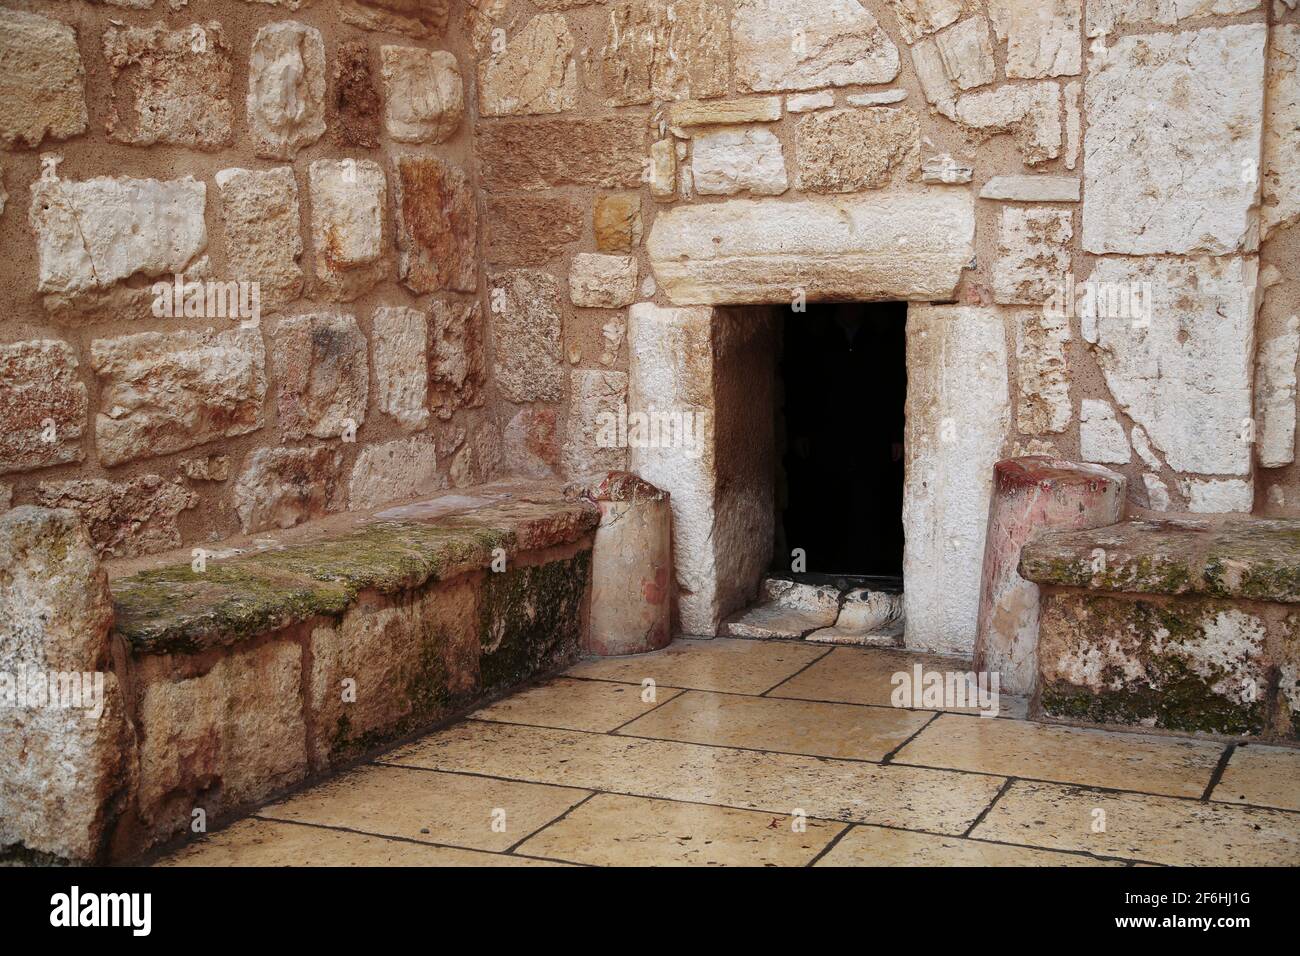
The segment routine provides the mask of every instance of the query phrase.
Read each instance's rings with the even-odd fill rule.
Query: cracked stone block
[[[1062,139],[1061,102],[1060,87],[1056,82],[1045,82],[963,94],[953,106],[951,117],[964,126],[968,137],[980,144],[995,135],[1009,135],[1027,164],[1033,166],[1055,159],[1060,155]]]
[[[736,83],[745,91],[808,90],[830,86],[889,83],[900,73],[899,51],[869,11],[857,0],[737,0],[731,17]]]
[[[208,245],[205,220],[206,184],[190,177],[174,180],[138,179],[105,176],[77,182],[44,176],[32,184],[29,223],[36,234],[39,260],[38,289],[42,292],[73,294],[105,289],[140,272],[149,278],[182,273]]]
[[[339,0],[338,14],[346,24],[372,31],[398,34],[421,39],[442,34],[447,27],[451,0]]]
[[[1070,398],[1070,372],[1067,350],[1071,337],[1069,317],[1063,312],[1054,313],[1048,309],[1017,310],[1015,317],[1018,392],[1017,423],[1020,433],[1029,435],[1060,434],[1066,430],[1073,418],[1073,410]]]
[[[796,146],[798,164],[797,185],[799,189],[821,193],[849,193],[886,186],[896,177],[907,179],[915,175],[919,167],[920,127],[918,116],[908,108],[877,107],[866,109],[846,109],[826,110],[804,118],[798,123]]]
[[[958,90],[970,90],[993,82],[995,75],[995,65],[992,42],[987,21],[982,17],[971,17],[943,30],[934,39],[942,63],[947,76]]]
[[[1118,420],[1114,408],[1109,402],[1084,398],[1081,404],[1080,427],[1080,449],[1082,458],[1087,462],[1105,464],[1128,464],[1132,459],[1132,452],[1122,424]]]
[[[232,330],[218,333],[209,331],[148,332],[91,341],[91,365],[100,381],[100,409],[95,420],[96,450],[100,463],[108,467],[192,448],[210,441],[246,434],[262,428],[266,384],[264,344],[259,330]]]
[[[455,55],[445,51],[386,45],[380,48],[381,72],[385,87],[384,114],[387,133],[394,141],[406,143],[442,143],[450,139],[460,127],[465,111],[463,82]]]
[[[495,350],[494,379],[505,398],[516,403],[539,401],[557,402],[563,399],[564,373],[562,350],[562,300],[560,282],[553,276],[536,270],[518,269],[500,273],[491,277],[489,294],[492,302],[492,324]]]
[[[484,125],[477,130],[476,147],[482,186],[487,192],[537,191],[565,185],[592,186],[608,189],[640,188],[644,161],[647,153],[645,144],[647,121],[644,115],[620,114],[589,119],[509,120]]]
[[[84,457],[80,441],[88,416],[87,389],[80,379],[76,353],[68,343],[56,340],[29,340],[0,345],[0,473],[17,472],[82,461]]]
[[[1073,211],[1047,207],[1006,207],[1001,210],[996,257],[993,264],[992,282],[995,301],[1001,304],[1043,305],[1064,286],[1070,274],[1071,262],[1069,243],[1073,236]]]
[[[724,100],[690,101],[672,103],[669,108],[669,125],[673,127],[686,128],[701,126],[734,125],[749,123],[767,123],[779,121],[781,117],[782,103],[780,96],[748,96]]]
[[[303,251],[297,185],[292,167],[280,167],[272,170],[225,169],[218,171],[214,177],[218,185],[229,275],[235,281],[258,281],[261,306],[275,308],[297,299],[302,294],[304,278],[300,259]]]
[[[478,302],[464,303],[434,300],[430,305],[431,325],[429,371],[430,408],[443,420],[450,419],[457,409],[480,406],[483,400],[482,391],[486,382],[486,361],[481,307]]]
[[[733,637],[768,639],[801,639],[812,632],[834,625],[840,611],[840,590],[834,587],[803,584],[780,579],[766,579],[764,583],[758,604],[726,624],[726,635]]]
[[[707,0],[623,0],[611,4],[606,44],[601,52],[601,83],[609,106],[639,105],[659,101],[720,96],[729,92],[730,27],[726,6]]]
[[[284,439],[300,440],[308,435],[322,439],[352,435],[365,421],[369,388],[369,371],[366,339],[352,315],[321,313],[280,319],[273,336],[272,366],[278,384],[277,419],[281,435]]]
[[[635,191],[601,195],[596,199],[593,212],[593,228],[597,250],[604,253],[630,253],[640,245],[643,232],[640,194]]]
[[[556,114],[573,108],[577,99],[577,65],[573,56],[574,41],[563,14],[542,14],[531,19],[523,29],[511,33],[503,49],[497,52],[491,48],[481,58],[478,66],[480,106],[483,116]]]
[[[554,406],[534,405],[521,408],[511,417],[503,432],[503,441],[506,457],[514,471],[525,477],[540,479],[555,478],[563,452],[560,445],[558,412]]]
[[[806,638],[809,642],[843,645],[893,647],[901,643],[904,629],[903,604],[902,594],[862,589],[855,589],[846,593],[834,625],[809,633]]]
[[[438,475],[436,450],[432,441],[416,437],[363,447],[357,458],[349,483],[349,507],[353,510],[368,510],[382,505],[431,495],[446,487],[446,482]]]
[[[230,98],[233,78],[231,51],[220,23],[213,21],[168,31],[161,22],[145,28],[111,24],[103,35],[103,50],[110,69],[111,105],[105,128],[113,140],[137,146],[148,146],[159,143],[214,151],[231,143],[234,108]]]
[[[312,213],[312,236],[316,259],[316,274],[330,298],[348,302],[362,295],[388,274],[384,260],[384,224],[387,201],[386,179],[382,168],[371,160],[316,160],[309,165],[309,178]]]
[[[567,246],[582,239],[585,218],[583,206],[570,197],[543,197],[526,195],[487,196],[487,259],[491,264],[502,265],[543,266],[563,254]],[[598,229],[597,237],[599,248],[600,236]]]
[[[1254,402],[1258,461],[1263,468],[1279,468],[1295,461],[1297,383],[1296,367],[1300,357],[1300,317],[1288,313],[1279,299],[1271,292],[1266,294],[1257,325],[1259,340],[1255,368],[1255,393]]]
[[[1087,0],[1088,37],[1098,37],[1113,33],[1120,28],[1146,23],[1174,26],[1186,21],[1200,19],[1217,15],[1231,15],[1251,12],[1260,8],[1263,0]]]
[[[745,191],[758,195],[777,195],[786,191],[788,183],[781,143],[771,130],[756,126],[727,128],[702,132],[694,138],[692,152],[692,172],[696,192],[701,195],[731,195]]]
[[[5,66],[0,78],[0,142],[8,149],[16,146],[37,147],[47,137],[62,140],[85,132],[88,122],[84,85],[84,70],[78,49],[76,31],[67,24],[35,14],[5,8],[0,10],[0,62]]]
[[[416,294],[445,290],[472,292],[478,288],[477,244],[478,218],[473,189],[468,176],[462,168],[432,157],[408,155],[395,157],[394,167],[399,273],[404,284]]]
[[[346,40],[339,45],[334,64],[333,107],[336,116],[333,133],[340,146],[374,148],[379,147],[380,120],[382,101],[376,87],[368,47],[363,40]]]
[[[262,448],[253,453],[246,468],[235,483],[233,494],[234,506],[244,534],[274,529],[283,529],[345,509],[342,455],[338,450],[324,446],[308,448]]]
[[[404,430],[420,431],[429,421],[428,396],[428,318],[424,313],[411,308],[380,306],[374,313],[372,327],[372,358],[375,370],[377,401],[380,410],[397,421]]]
[[[1008,78],[1038,78],[1080,75],[1082,66],[1081,5],[1077,0],[988,0],[988,14],[999,41],[1007,45],[1006,74]]]
[[[1273,24],[1270,31],[1267,65],[1266,115],[1264,121],[1262,218],[1265,237],[1275,230],[1300,222],[1300,23],[1282,24]]]
[[[224,482],[230,478],[230,457],[225,455],[209,455],[203,457],[183,460],[179,464],[179,470],[186,477],[194,481],[217,482]]]
[[[1245,479],[1208,479],[1179,477],[1178,488],[1187,501],[1188,511],[1193,513],[1220,514],[1238,512],[1248,514],[1252,511],[1254,503],[1254,483]]]
[[[613,309],[626,307],[636,300],[637,294],[638,263],[635,257],[582,253],[574,256],[571,266],[569,278],[570,297],[573,304],[580,307]]]
[[[1086,156],[1082,238],[1088,252],[1144,255],[1161,253],[1222,255],[1254,250],[1258,244],[1258,165],[1262,147],[1267,25],[1259,22],[1192,31],[1121,37],[1103,53],[1092,54],[1085,89],[1085,112],[1089,119],[1083,145]]]
[[[570,479],[596,472],[623,471],[627,465],[627,447],[618,441],[617,424],[621,409],[626,414],[628,379],[627,373],[613,371],[577,369],[570,372],[570,401],[566,439],[563,450],[563,471]]]
[[[915,43],[920,37],[933,33],[955,22],[962,16],[965,6],[963,0],[891,0],[903,39],[910,44]]]
[[[317,141],[326,132],[325,97],[327,81],[323,40],[318,30],[293,20],[264,25],[256,35],[251,48],[247,114],[256,156],[274,159],[292,159],[303,148]]]
[[[119,483],[98,478],[40,483],[36,495],[39,505],[50,508],[65,508],[76,512],[85,523],[101,558],[126,558],[166,551],[182,547],[182,537],[177,518],[184,511],[196,507],[200,499],[179,481],[169,482],[157,474],[144,474]]]

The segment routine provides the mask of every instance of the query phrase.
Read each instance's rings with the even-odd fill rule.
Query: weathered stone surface
[[[264,308],[281,306],[299,297],[303,288],[303,272],[299,260],[303,252],[297,186],[292,167],[281,167],[272,170],[225,169],[216,173],[215,179],[219,189],[229,278],[238,281],[259,282],[260,303]]]
[[[640,245],[643,231],[640,194],[633,191],[601,195],[596,200],[593,212],[593,226],[597,250],[606,253],[630,253]]]
[[[512,471],[529,478],[546,479],[555,477],[561,458],[558,412],[554,406],[530,405],[519,409],[511,418],[503,432],[504,453]]]
[[[570,298],[575,306],[590,308],[622,308],[632,303],[637,297],[637,260],[633,257],[583,253],[575,256],[572,262],[569,279]]]
[[[889,105],[900,102],[907,98],[907,91],[903,89],[892,89],[888,90],[850,94],[845,98],[849,106],[874,106]]]
[[[419,38],[439,35],[445,30],[449,16],[450,0],[341,0],[338,12],[345,23],[368,30],[393,33]]]
[[[228,480],[230,476],[230,457],[225,455],[209,455],[203,457],[184,460],[179,463],[179,470],[186,477],[193,481],[220,482]]]
[[[374,148],[379,145],[380,118],[382,101],[377,91],[372,71],[369,49],[364,40],[345,40],[339,45],[334,66],[333,103],[336,118],[332,132],[340,146]]]
[[[566,246],[581,239],[584,227],[584,208],[573,199],[566,197],[542,197],[526,194],[503,196],[488,196],[487,201],[487,258],[491,264],[535,266],[544,265],[563,253]]]
[[[1128,416],[1141,426],[1175,471],[1214,475],[1246,475],[1250,467],[1251,445],[1242,439],[1243,423],[1252,416],[1251,381],[1258,270],[1255,260],[1238,258],[1188,260],[1148,257],[1141,260],[1100,259],[1089,281],[1127,290],[1132,283],[1146,284],[1148,317],[1111,314],[1084,323],[1084,338],[1093,344],[1109,389]]]
[[[36,234],[39,257],[39,291],[57,293],[82,293],[106,288],[137,273],[152,277],[181,273],[208,245],[205,221],[206,185],[189,177],[170,181],[102,177],[81,181],[68,181],[47,174],[32,184],[29,223]]]
[[[1187,510],[1192,513],[1220,514],[1237,512],[1249,514],[1253,510],[1254,498],[1254,483],[1248,479],[1208,479],[1179,477],[1177,485],[1187,502]]]
[[[1063,286],[1070,274],[1071,258],[1068,246],[1073,236],[1072,211],[1046,207],[1007,207],[1002,210],[998,234],[997,255],[993,264],[993,286],[995,301],[1005,304],[1041,305]]]
[[[600,471],[621,471],[627,466],[627,447],[618,442],[617,423],[621,410],[626,413],[628,378],[624,372],[577,369],[570,373],[570,400],[566,440],[563,451],[563,465],[565,476],[573,478]]]
[[[987,23],[983,17],[971,17],[941,31],[934,39],[947,76],[958,90],[970,90],[993,82],[996,70],[991,39]]]
[[[1097,37],[1115,32],[1119,28],[1144,23],[1154,23],[1173,26],[1187,20],[1200,19],[1215,15],[1245,13],[1260,8],[1262,0],[1087,0],[1088,37]]]
[[[98,478],[40,483],[37,494],[38,503],[49,508],[63,508],[76,512],[85,523],[101,558],[124,558],[170,550],[181,547],[182,539],[177,520],[181,512],[197,506],[199,498],[179,482],[167,482],[157,474],[146,474],[118,483]]]
[[[854,589],[843,595],[843,602],[834,624],[808,634],[805,639],[813,643],[842,644],[861,646],[894,647],[900,643],[904,628],[902,593]]]
[[[387,274],[383,260],[385,208],[387,204],[386,180],[382,168],[373,161],[346,159],[341,161],[318,160],[311,163],[309,169],[312,215],[312,232],[316,261],[316,274],[330,298],[348,302],[363,294]]]
[[[763,127],[752,126],[721,129],[700,133],[693,139],[692,168],[695,190],[702,195],[731,195],[745,191],[760,195],[777,195],[786,191],[788,184],[781,143],[772,131]]]
[[[132,145],[149,146],[158,143],[214,150],[231,143],[234,108],[230,98],[233,76],[231,52],[220,23],[215,21],[170,31],[160,22],[146,28],[110,24],[103,36],[104,56],[110,68],[111,105],[105,128],[114,140]]]
[[[755,91],[816,89],[820,87],[891,82],[899,73],[899,51],[869,11],[856,0],[737,0],[733,9],[732,26],[736,80],[742,89]]]
[[[461,125],[465,109],[463,83],[455,56],[446,51],[387,45],[381,47],[381,73],[385,87],[385,122],[388,134],[395,141],[407,143],[441,143],[451,138]]]
[[[0,143],[11,148],[16,145],[37,147],[46,136],[56,139],[66,139],[84,132],[88,122],[84,88],[84,74],[74,29],[66,24],[34,14],[6,8],[0,10],[0,62],[5,66],[0,78]]]
[[[344,509],[342,455],[332,447],[319,446],[308,448],[266,448],[255,451],[234,487],[234,503],[244,534],[277,528],[283,529]]]
[[[1080,198],[1080,181],[1077,177],[1042,175],[1009,175],[993,177],[986,182],[978,195],[983,199],[1030,202],[1078,202]]]
[[[751,96],[724,100],[692,101],[672,103],[669,108],[669,122],[672,127],[688,128],[698,126],[731,125],[750,123],[777,122],[781,117],[781,98],[777,96]]]
[[[409,307],[379,307],[373,315],[372,344],[378,406],[381,411],[393,418],[406,430],[417,431],[423,429],[429,420],[428,397],[428,317],[423,313]]]
[[[622,0],[611,5],[605,46],[601,52],[601,78],[608,105],[623,106],[694,97],[701,98],[723,95],[728,91],[730,27],[725,6],[706,0]]]
[[[1070,371],[1066,351],[1071,337],[1069,316],[1043,309],[1018,310],[1015,315],[1018,393],[1017,424],[1019,433],[1037,435],[1063,433],[1074,417],[1070,397]]]
[[[492,326],[495,349],[494,378],[503,395],[512,402],[559,401],[563,396],[562,323],[560,282],[552,276],[541,271],[518,269],[495,274],[490,281],[490,294],[493,304]]]
[[[989,0],[988,14],[999,40],[1007,44],[1006,75],[1010,78],[1036,78],[1079,75],[1081,71],[1081,4],[1076,0]]]
[[[87,709],[58,707],[7,707],[0,725],[0,760],[6,768],[0,779],[0,845],[83,863],[99,861],[109,822],[106,809],[128,780],[134,740],[124,718],[124,701],[111,663],[109,636],[114,614],[106,576],[99,566],[91,541],[73,513],[26,506],[0,513],[0,576],[6,583],[0,591],[0,672],[13,677],[34,672],[46,679],[51,672],[103,675],[104,712],[96,719],[87,719]]]
[[[966,191],[939,188],[836,199],[820,199],[796,202],[740,200],[697,206],[676,207],[657,216],[646,245],[658,283],[674,303],[737,304],[790,303],[793,289],[805,289],[809,300],[938,299],[950,297],[973,254],[974,200]]]
[[[574,41],[562,14],[542,14],[533,18],[520,30],[513,32],[500,52],[491,48],[481,57],[478,65],[480,106],[483,116],[553,114],[572,109],[577,100],[577,66],[573,57]]]
[[[910,108],[881,108],[828,110],[803,118],[797,128],[798,189],[828,193],[856,192],[888,185],[895,177],[906,178],[915,175],[919,165],[920,120]]]
[[[953,107],[953,118],[966,127],[968,135],[978,142],[982,142],[994,135],[1009,134],[1028,165],[1038,165],[1059,156],[1062,139],[1060,86],[1054,82],[1047,82],[976,92],[963,95]]]
[[[0,345],[0,473],[22,471],[83,460],[84,456],[79,440],[84,430],[88,412],[87,391],[77,372],[78,364],[73,348],[65,342],[54,340],[31,340]]]
[[[832,626],[837,619],[840,607],[840,590],[832,586],[800,584],[788,580],[768,578],[764,580],[758,604],[726,624],[726,632],[729,636],[762,639],[802,639],[812,632]]]
[[[818,93],[800,94],[794,94],[786,97],[786,108],[789,113],[803,113],[833,107],[835,102],[833,91],[826,90]]]
[[[325,132],[325,95],[327,83],[323,40],[317,29],[292,21],[265,24],[258,32],[252,44],[247,105],[248,121],[257,156],[276,159],[292,159],[303,148],[317,141]]]
[[[273,338],[272,364],[278,385],[277,420],[283,439],[299,440],[309,435],[323,439],[352,435],[365,420],[369,387],[369,371],[366,340],[352,315],[320,313],[282,319],[276,327]]]
[[[969,654],[974,647],[980,588],[980,573],[994,469],[1010,433],[1011,419],[1004,318],[1000,310],[980,307],[915,305],[909,308],[907,345],[909,377],[905,446],[907,456],[903,511],[906,542],[904,558],[906,639],[907,648]]]
[[[1258,324],[1259,343],[1256,357],[1254,403],[1258,462],[1264,468],[1282,467],[1295,461],[1297,385],[1296,366],[1300,356],[1300,317],[1287,314],[1281,302],[1275,302],[1273,294],[1268,294],[1260,313]]]
[[[147,332],[91,342],[91,365],[100,380],[100,410],[96,417],[96,453],[105,467],[184,450],[213,440],[245,434],[261,428],[266,385],[264,344],[259,330],[234,330],[217,333],[211,331]]]
[[[1275,229],[1293,224],[1300,219],[1300,23],[1277,23],[1270,28],[1267,64],[1266,116],[1264,122],[1263,161],[1263,196],[1261,214],[1265,236]]]
[[[649,164],[649,187],[653,198],[659,201],[670,201],[675,198],[678,165],[674,141],[665,139],[652,143]]]
[[[1193,32],[1120,37],[1104,54],[1092,56],[1085,91],[1085,111],[1089,119],[1084,144],[1086,154],[1082,244],[1089,252],[1135,254],[1172,253],[1228,254],[1258,247],[1258,164],[1261,152],[1266,24],[1258,23],[1206,29]],[[1187,156],[1200,157],[1188,167]]]
[[[891,0],[903,37],[908,44],[913,43],[920,37],[934,32],[957,21],[964,11],[963,0]]]
[[[480,163],[480,179],[486,191],[538,190],[565,185],[583,185],[607,188],[635,188],[640,186],[645,149],[646,117],[629,114],[594,119],[513,121],[502,121],[481,126],[477,131],[476,146]]]
[[[471,184],[464,170],[441,160],[429,157],[406,155],[394,159],[400,274],[405,285],[418,294],[442,290],[473,292],[478,287],[477,244],[478,216]]]
[[[353,468],[349,488],[349,507],[353,510],[368,510],[384,504],[429,495],[444,487],[446,483],[438,476],[436,449],[432,442],[417,437],[364,447]]]
[[[1113,407],[1109,402],[1088,399],[1084,399],[1081,405],[1080,432],[1080,448],[1083,459],[1087,462],[1109,464],[1128,464],[1133,457],[1123,426],[1118,420]]]
[[[440,419],[450,419],[456,409],[482,405],[482,392],[486,379],[486,365],[481,307],[478,302],[460,303],[434,300],[430,305],[431,321],[430,380],[429,384],[431,407]]]
[[[969,183],[973,177],[974,169],[970,164],[958,161],[951,154],[943,153],[926,158],[921,165],[921,181],[927,183],[951,185]]]

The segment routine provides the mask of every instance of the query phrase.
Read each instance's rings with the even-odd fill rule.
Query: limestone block
[[[848,193],[887,186],[893,179],[914,177],[919,167],[920,118],[909,108],[880,107],[868,109],[839,109],[822,111],[802,119],[797,126],[797,185],[801,190],[825,193]]]
[[[445,487],[445,481],[438,475],[436,450],[432,441],[416,437],[363,447],[352,470],[349,487],[349,508],[355,511],[369,510],[382,505],[431,495]]]
[[[613,472],[625,468],[627,463],[627,444],[619,441],[618,420],[627,414],[628,376],[622,372],[601,370],[575,369],[570,374],[570,401],[566,439],[563,451],[563,468],[566,476],[573,478],[599,471]]]
[[[1097,37],[1116,32],[1120,28],[1143,23],[1152,23],[1173,26],[1188,20],[1202,19],[1211,16],[1247,13],[1260,8],[1262,0],[1087,0],[1088,37]]]
[[[478,286],[477,248],[478,214],[469,177],[462,168],[432,157],[409,155],[394,159],[394,176],[396,184],[397,238],[400,255],[399,271],[404,284],[417,294],[443,290],[474,292]]]
[[[584,207],[571,197],[543,197],[526,194],[487,197],[487,259],[494,265],[542,266],[564,253],[565,247],[581,239],[584,231]],[[597,236],[598,246],[601,240],[599,230]]]
[[[777,96],[750,96],[724,100],[693,101],[672,103],[669,108],[669,123],[671,127],[688,128],[698,126],[731,125],[754,123],[777,122],[781,117],[781,98]]]
[[[217,333],[211,331],[146,332],[90,342],[91,365],[100,381],[100,408],[95,421],[96,453],[106,467],[185,450],[211,441],[250,433],[264,426],[263,408],[266,391],[265,350],[259,330],[233,330]]]
[[[857,0],[736,0],[731,18],[736,79],[741,89],[756,91],[816,89],[827,86],[889,83],[899,74],[899,51],[869,11]]]
[[[646,149],[645,144],[646,116],[621,113],[617,115],[588,119],[509,120],[482,125],[477,129],[476,146],[481,184],[487,192],[533,191],[568,185],[593,186],[609,189],[640,188]]]
[[[906,42],[911,44],[924,35],[932,33],[957,21],[963,12],[964,6],[963,0],[891,0],[901,32]]]
[[[446,28],[450,11],[451,0],[340,0],[338,14],[345,23],[367,30],[405,35],[420,39],[440,35]]]
[[[693,97],[704,98],[728,93],[729,79],[730,30],[726,6],[708,0],[622,0],[610,4],[608,32],[600,57],[602,86],[609,106],[622,106]]]
[[[430,305],[431,320],[429,370],[430,407],[440,419],[448,420],[457,409],[482,405],[482,390],[486,381],[486,364],[481,308],[479,302],[463,303],[434,300]]]
[[[649,185],[652,196],[658,201],[670,201],[676,197],[677,161],[674,141],[666,139],[657,141],[651,145]]]
[[[1132,459],[1132,452],[1122,424],[1118,421],[1113,407],[1109,402],[1090,399],[1084,399],[1081,405],[1080,430],[1080,443],[1081,455],[1086,462],[1108,464],[1128,464]]]
[[[569,278],[570,297],[575,306],[590,308],[622,308],[631,304],[637,297],[637,262],[635,257],[582,253],[575,256],[572,262]]]
[[[504,429],[502,438],[506,460],[510,462],[511,471],[525,477],[542,479],[555,478],[561,458],[558,414],[554,406],[533,405],[521,408],[511,418]]]
[[[287,440],[299,440],[309,435],[321,439],[353,436],[365,420],[369,390],[369,371],[366,340],[353,315],[318,313],[282,319],[276,327],[273,338],[272,363],[278,384],[277,419],[282,437]]]
[[[1006,74],[1008,78],[1039,78],[1061,76],[1078,76],[1081,72],[1081,19],[1082,7],[1078,0],[989,0],[988,14],[999,41],[1007,45]]]
[[[790,95],[786,99],[786,108],[789,113],[803,113],[833,107],[835,102],[834,92],[828,90],[817,93],[799,94]]]
[[[980,587],[980,573],[995,466],[1012,429],[1004,316],[999,309],[964,306],[911,306],[908,312],[907,361],[909,372],[905,445],[907,458],[903,510],[905,535],[904,574],[905,645],[911,649],[970,654],[975,643]]]
[[[125,558],[181,548],[182,538],[178,522],[179,514],[198,505],[198,497],[178,482],[167,482],[157,474],[145,474],[118,483],[99,478],[44,482],[38,487],[37,502],[44,507],[68,509],[76,513],[85,524],[101,558]]]
[[[1273,230],[1291,225],[1300,219],[1300,23],[1276,23],[1270,28],[1267,67],[1266,114],[1264,122],[1263,161],[1263,199],[1261,213],[1265,238]]]
[[[643,232],[640,194],[632,191],[602,195],[596,199],[593,214],[593,226],[597,250],[606,253],[630,253],[640,245]]]
[[[977,142],[982,142],[995,135],[1009,134],[1027,164],[1033,166],[1057,158],[1060,154],[1062,135],[1060,87],[1056,82],[1046,81],[1040,83],[974,92],[962,95],[953,108],[952,117],[967,128],[968,135]]]
[[[1045,175],[1009,175],[991,177],[980,190],[979,197],[985,199],[1026,202],[1078,202],[1080,198],[1080,180],[1076,177]]]
[[[1024,696],[1034,694],[1038,671],[1037,646],[1038,638],[1039,586],[1021,577],[1018,570],[1022,547],[1035,535],[1047,530],[1102,528],[1117,523],[1123,516],[1127,482],[1123,476],[1097,465],[1082,465],[1041,456],[1002,460],[996,466],[983,562],[977,634],[974,649],[974,665],[977,672],[999,673],[1001,692]]]
[[[424,313],[410,308],[380,306],[374,313],[372,324],[372,359],[375,372],[378,406],[380,410],[397,421],[405,431],[421,431],[429,421],[428,396],[428,318]]]
[[[564,373],[562,354],[562,312],[560,283],[552,276],[541,271],[518,269],[500,273],[490,278],[490,294],[493,304],[492,324],[495,349],[494,378],[503,395],[511,402],[560,401],[563,395]]]
[[[84,72],[77,44],[76,32],[72,27],[59,21],[23,11],[0,8],[0,60],[5,68],[0,78],[0,141],[7,149],[19,145],[35,148],[46,138],[65,139],[85,132],[88,121],[84,85]]]
[[[88,413],[87,391],[79,376],[76,354],[70,344],[57,340],[29,340],[0,345],[0,473],[21,471],[80,461],[85,457],[80,444]]]
[[[902,593],[854,589],[845,594],[834,625],[807,634],[806,640],[817,643],[885,647],[894,647],[900,642],[904,628]]]
[[[227,260],[231,280],[258,282],[261,306],[273,309],[299,298],[303,287],[303,271],[299,261],[303,251],[297,186],[292,167],[280,167],[272,170],[224,169],[214,175],[220,194]]]
[[[314,160],[309,167],[312,219],[312,235],[316,259],[316,274],[329,297],[341,301],[351,301],[367,291],[388,272],[383,260],[385,211],[387,204],[386,180],[382,168],[371,160]]]
[[[237,480],[233,492],[235,508],[244,534],[274,529],[284,529],[344,509],[342,457],[336,449],[324,446],[306,448],[263,448],[253,453],[245,470]]]
[[[260,28],[252,44],[247,105],[248,122],[257,155],[264,158],[291,159],[303,148],[317,141],[326,132],[325,105],[326,82],[324,44],[318,29],[293,21],[268,24]]]
[[[1237,512],[1249,514],[1253,510],[1254,498],[1254,486],[1252,481],[1245,479],[1208,479],[1179,477],[1178,487],[1187,501],[1188,511],[1194,513],[1220,514]]]
[[[1062,312],[1054,312],[1046,308],[1015,311],[1016,348],[1018,392],[1017,425],[1020,433],[1028,435],[1061,434],[1073,419],[1073,407],[1070,400],[1070,370],[1066,351],[1071,338],[1069,317]]]
[[[221,482],[228,480],[230,476],[230,457],[225,455],[209,455],[204,457],[182,460],[179,464],[180,472],[192,481]]]
[[[701,195],[731,195],[745,191],[758,195],[777,195],[786,191],[788,183],[781,144],[773,132],[763,127],[751,126],[718,129],[698,134],[693,140],[692,167],[695,191]]]
[[[996,69],[987,21],[982,17],[971,17],[943,30],[934,39],[947,76],[959,90],[970,90],[993,82]]]
[[[461,125],[465,109],[463,82],[455,56],[446,51],[387,45],[380,47],[381,73],[385,85],[384,112],[386,129],[391,139],[404,143],[445,142],[453,136]]]
[[[577,98],[577,67],[573,57],[574,41],[563,15],[558,13],[537,15],[521,29],[512,33],[500,53],[490,49],[478,62],[480,108],[484,116],[554,114],[573,109]]]
[[[1086,156],[1082,243],[1089,252],[1130,254],[1203,253],[1218,255],[1253,251],[1258,245],[1259,160],[1262,146],[1266,25],[1258,22],[1192,31],[1121,37],[1103,54],[1093,55],[1085,88],[1085,111],[1089,120],[1084,142]],[[1191,167],[1185,162],[1188,155],[1202,157]]]
[[[996,258],[993,264],[993,289],[995,301],[1004,304],[1042,305],[1064,286],[1070,274],[1071,262],[1069,243],[1073,236],[1072,210],[1047,207],[1006,207],[1001,211]]]
[[[846,102],[852,106],[872,106],[889,105],[903,101],[907,96],[907,91],[903,89],[892,89],[884,91],[849,94],[846,98]]]
[[[789,202],[774,200],[737,200],[694,206],[679,206],[657,215],[646,246],[659,285],[675,304],[789,304],[794,289],[804,289],[809,300],[855,301],[889,299],[926,300],[949,298],[974,253],[974,200],[966,190],[934,189],[893,191],[834,199],[817,199]],[[818,261],[816,274],[810,274],[808,262]]]
[[[1288,312],[1279,296],[1268,292],[1258,320],[1259,345],[1255,361],[1255,386],[1254,403],[1258,462],[1264,468],[1282,467],[1295,461],[1297,380],[1296,365],[1300,358],[1300,318]]]
[[[826,629],[836,622],[840,608],[840,590],[832,586],[803,584],[788,580],[768,578],[764,580],[758,604],[727,623],[726,632],[729,636],[757,639],[802,639],[814,632]]]

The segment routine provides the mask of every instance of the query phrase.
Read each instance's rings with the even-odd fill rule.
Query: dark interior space
[[[776,570],[790,574],[792,549],[805,550],[808,575],[901,579],[904,540],[902,523],[904,406],[906,393],[906,302],[858,304],[808,304],[804,313],[788,309],[782,313],[783,339],[777,371],[778,495]]]

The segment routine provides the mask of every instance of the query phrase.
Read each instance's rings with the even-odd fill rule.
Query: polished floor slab
[[[666,687],[643,688],[638,685],[603,681],[559,678],[539,686],[528,689],[482,709],[471,715],[475,719],[595,732],[611,731],[628,723],[679,695],[682,691]]]
[[[968,867],[1015,866],[1056,867],[1124,866],[1124,861],[1104,860],[1087,855],[1068,853],[907,831],[856,825],[814,864],[819,867],[877,866]]]
[[[570,677],[612,680],[639,684],[649,679],[661,686],[759,695],[829,653],[825,646],[811,646],[800,643],[719,638],[712,640],[678,640],[664,650],[636,657],[610,658],[585,662],[567,672]]]
[[[1235,748],[1221,779],[1211,795],[1212,800],[1254,805],[1300,811],[1300,750],[1251,744]]]

